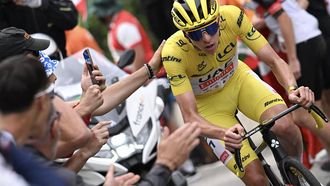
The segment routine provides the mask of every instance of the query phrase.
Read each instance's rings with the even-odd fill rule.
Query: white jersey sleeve
[[[120,44],[125,48],[129,48],[138,43],[142,40],[142,37],[138,29],[134,24],[130,23],[123,23],[119,25],[117,32],[117,39]]]

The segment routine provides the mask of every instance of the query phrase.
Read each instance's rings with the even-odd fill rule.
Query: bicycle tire
[[[290,157],[287,157],[280,163],[279,168],[283,178],[283,179],[286,185],[287,184],[295,186],[309,186],[307,185],[314,186],[322,186],[322,185],[309,170],[296,160]]]

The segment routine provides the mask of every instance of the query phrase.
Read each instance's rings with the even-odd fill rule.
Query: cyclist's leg
[[[241,62],[238,68],[234,75],[227,83],[224,89],[218,92],[206,97],[197,97],[197,102],[198,112],[207,120],[224,128],[229,128],[235,124],[239,123],[235,117],[235,113],[237,109],[240,89],[241,83],[241,79],[244,79],[246,69],[251,70],[242,63]],[[250,146],[247,140],[243,141],[243,146],[241,150],[241,154],[243,166],[246,170],[244,175],[237,175],[248,185],[267,185],[267,178],[265,174],[262,166],[255,153]],[[229,158],[233,156],[229,151],[228,153],[223,155],[217,151],[215,147],[216,145],[208,143],[211,148],[213,148],[214,152],[219,159],[235,174],[239,172],[235,162],[234,158]],[[217,144],[224,148],[223,142],[216,140],[216,144]]]
[[[281,143],[284,148],[289,155],[295,158],[300,161],[303,149],[302,142],[302,137],[299,129],[294,123],[291,116],[287,115],[276,121],[276,123],[271,130],[278,136]],[[284,104],[279,104],[281,105],[275,105],[263,112],[260,117],[260,121],[264,121],[271,118],[273,116],[286,109],[288,107]]]
[[[260,161],[257,159],[255,160],[254,160],[249,164],[245,168],[245,172],[246,172],[242,180],[245,184],[246,185],[250,185],[254,186],[256,182],[260,184],[257,185],[262,185],[266,186],[269,185],[267,177],[265,172]],[[258,174],[255,174],[256,173]]]
[[[237,176],[241,178],[245,185],[258,186],[256,185],[264,186],[268,185],[268,180],[260,161],[255,153],[251,148],[248,141],[246,139],[243,143],[243,147],[241,149],[241,153],[242,163],[245,170],[244,172],[240,172],[236,164],[234,156],[229,151],[225,150],[224,144],[223,141],[222,141],[215,139],[211,139],[207,138],[207,142],[208,144],[211,148],[216,157],[224,164],[225,164],[227,168]]]
[[[277,92],[267,84],[261,80],[257,75],[250,70],[242,80],[241,87],[239,95],[239,108],[241,112],[251,119],[255,121],[260,122],[269,119],[274,115],[287,108],[283,100]],[[272,130],[276,133],[280,139],[286,151],[291,155],[296,157],[300,157],[302,152],[302,144],[301,135],[298,127],[294,125],[290,116],[286,116],[278,120]]]

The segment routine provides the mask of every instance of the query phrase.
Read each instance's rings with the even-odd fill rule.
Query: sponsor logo
[[[205,57],[206,55],[206,53],[199,53],[198,55],[202,57]]]
[[[218,53],[216,57],[217,61],[222,62],[227,60],[228,59],[223,59],[224,57],[234,49],[236,45],[232,42],[226,46],[223,51]]]
[[[142,119],[143,115],[143,112],[145,107],[143,99],[141,97],[140,102],[138,106],[137,114],[135,120],[132,122],[136,125],[140,125],[142,123],[140,123]]]
[[[197,67],[198,71],[202,71],[207,65],[208,64],[204,61],[201,62],[201,63],[197,65]]]
[[[211,1],[211,7],[210,5],[211,11],[209,12],[214,12],[216,9],[216,4],[215,0],[213,1]]]
[[[162,57],[161,60],[164,61],[168,61],[179,62],[177,63],[181,62],[181,59],[179,58],[177,58],[173,56],[165,56],[167,57]]]
[[[271,104],[277,102],[283,101],[283,99],[276,98],[276,99],[271,100],[264,103],[264,107],[266,107]]]
[[[173,18],[176,23],[181,26],[185,26],[186,24],[177,17],[177,15],[172,12],[171,13]]]
[[[219,158],[221,162],[225,162],[229,156],[229,153],[226,151],[224,151],[220,156]]]
[[[224,30],[226,26],[226,20],[221,14],[220,16],[220,30]]]
[[[186,80],[186,76],[181,74],[177,74],[179,75],[169,76],[167,76],[168,80],[169,80],[171,85],[176,86],[180,85],[181,84]]]
[[[242,157],[242,163],[246,161],[246,160],[250,158],[250,153],[246,155],[247,156]],[[238,167],[236,163],[234,166],[234,169],[237,169]]]
[[[276,148],[278,148],[280,143],[278,143],[280,142],[274,139],[272,139],[271,142],[271,147]]]
[[[188,47],[187,43],[180,39],[180,40],[175,43],[184,51],[187,52],[189,50]]]
[[[213,72],[209,74],[205,77],[200,78],[199,81],[200,84],[199,85],[200,89],[204,90],[210,86],[212,85],[223,77],[230,73],[234,68],[234,64],[231,62],[229,62],[225,64],[224,68],[221,68],[221,67],[217,69]]]
[[[205,73],[201,74],[196,74],[190,76],[192,77],[199,77],[204,76],[213,70],[214,68],[213,67]]]
[[[237,20],[237,24],[240,28],[243,20],[243,18],[244,14],[242,10],[241,10],[240,14]]]
[[[250,31],[247,33],[245,37],[249,40],[254,40],[258,39],[261,35],[259,32],[259,34],[255,34],[257,30],[253,27],[252,27]]]
[[[212,143],[214,142],[210,140],[208,144],[210,146],[213,148],[215,148],[216,147],[214,143]],[[205,139],[207,139],[206,137]]]

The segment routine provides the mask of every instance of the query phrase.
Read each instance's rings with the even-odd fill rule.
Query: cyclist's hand
[[[161,54],[163,47],[165,43],[165,41],[164,39],[154,54],[151,60],[148,62],[150,66],[151,66],[154,73],[156,75],[162,66],[161,58]]]
[[[229,151],[234,152],[234,149],[240,149],[242,146],[242,134],[244,134],[244,128],[239,124],[237,124],[232,127],[226,130],[224,138],[225,146]]]
[[[302,86],[298,88],[298,89],[290,91],[288,94],[288,97],[291,103],[295,103],[300,105],[305,108],[307,108],[311,106],[315,101],[314,94],[312,90],[307,87]]]

